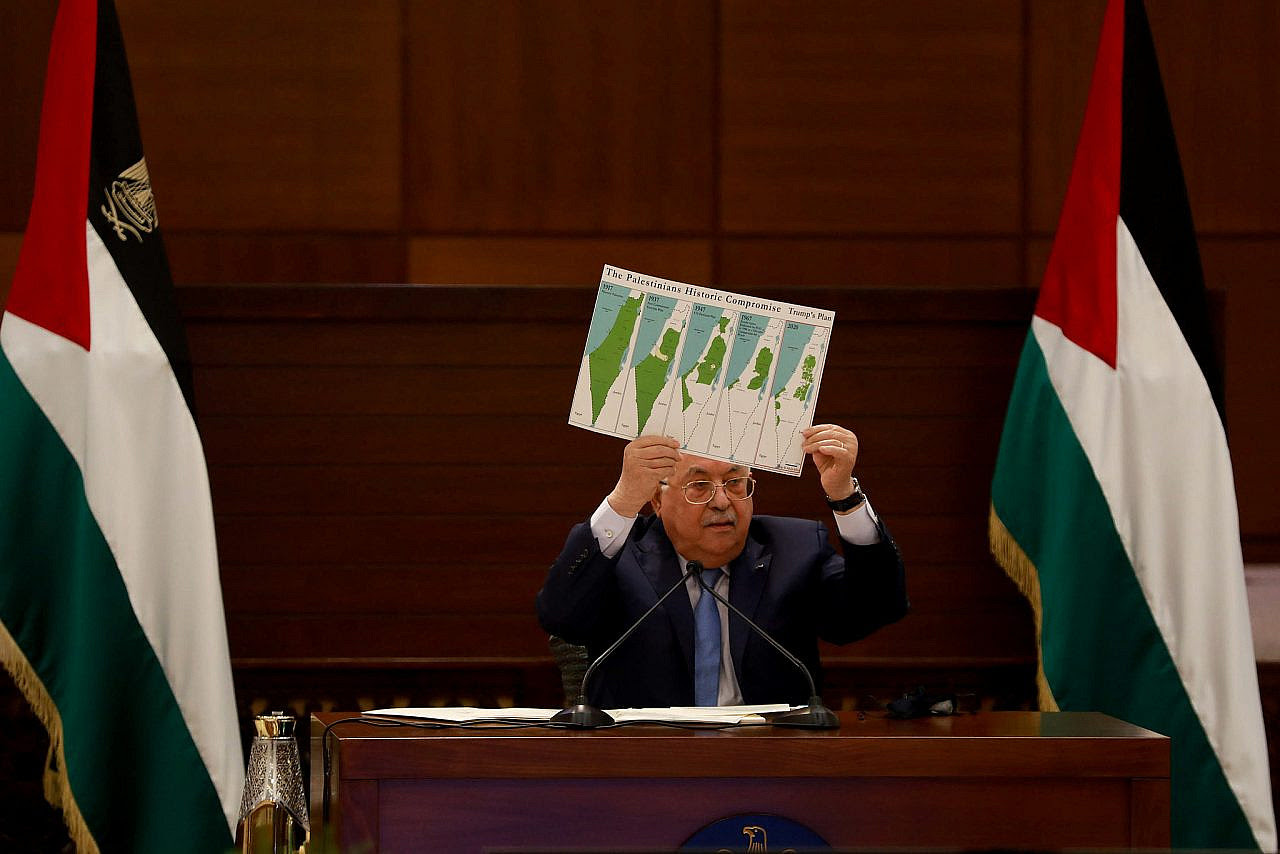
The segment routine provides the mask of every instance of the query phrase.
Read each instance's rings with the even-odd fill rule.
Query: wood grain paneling
[[[1006,287],[1023,285],[1020,242],[1015,239],[917,239],[879,240],[859,237],[836,239],[761,239],[727,238],[721,242],[720,282],[727,289],[791,286],[826,287],[861,286],[916,288],[961,287]]]
[[[420,415],[565,416],[566,394],[548,394],[549,390],[571,386],[577,377],[573,364],[542,368],[516,364],[480,367],[443,365],[402,367],[206,367],[196,377],[202,416],[249,415],[274,407],[293,416],[330,415]],[[908,368],[835,366],[827,369],[822,377],[826,412],[840,411],[861,418],[876,416],[981,416],[1004,407],[1009,389],[969,367]],[[904,397],[903,388],[913,392]]]
[[[1056,229],[1083,120],[1106,0],[1088,0],[1067,4],[1049,0],[1031,0],[1028,28],[1028,139],[1029,163],[1027,185],[1027,199],[1030,227],[1040,234],[1052,234]],[[1042,263],[1033,263],[1031,272],[1037,274],[1028,281],[1038,288],[1044,268]]]
[[[928,613],[915,609],[900,621],[850,645],[839,647],[824,643],[819,646],[825,660],[841,666],[862,665],[879,660],[886,664],[910,667],[913,660],[918,664],[944,662],[956,667],[1004,664],[1032,659],[1035,654],[1033,618],[1025,603],[1012,602],[1000,607],[982,609],[963,606],[949,613]]]
[[[5,34],[5,47],[0,53],[0,81],[5,93],[0,99],[0,193],[0,230],[22,230],[25,226],[33,194],[40,110],[50,41],[57,4],[54,0],[34,0],[34,2],[0,4],[0,32]],[[7,287],[9,274],[0,268],[5,275],[2,287]]]
[[[469,562],[462,565],[417,564],[319,564],[224,564],[222,570],[228,611],[259,615],[276,614],[284,617],[341,612],[351,614],[382,615],[404,613],[470,615],[489,613],[528,617],[532,612],[534,597],[543,582],[544,569],[540,566],[527,567]],[[349,583],[353,576],[361,580],[356,586]],[[305,586],[309,594],[300,596],[298,591]]]
[[[474,347],[475,329],[468,324],[427,320],[415,322],[395,320],[382,323],[320,319],[310,322],[292,319],[246,320],[236,323],[234,337],[221,334],[224,326],[211,320],[188,324],[188,338],[206,354],[204,364],[211,370],[224,367],[326,368],[337,367],[408,367],[439,364],[464,348],[470,348],[470,366],[487,367],[511,365],[511,353],[520,353],[520,363],[526,367],[564,365],[567,359],[580,355],[586,340],[581,325],[493,320],[485,327],[493,342],[503,346]],[[584,307],[587,312],[594,294],[584,290]],[[317,334],[324,336],[326,346],[318,350],[314,347]]]
[[[1020,220],[1021,58],[1022,6],[1019,2],[795,3],[758,4],[728,0],[722,7],[722,225],[727,232],[897,232],[920,235],[945,231],[980,234],[1017,232]]]
[[[705,231],[711,227],[712,197],[713,3],[676,1],[592,3],[580,0],[408,3],[408,85],[410,221],[415,228],[448,231],[505,231],[676,232]]]
[[[1225,375],[1228,435],[1232,450],[1242,531],[1246,545],[1246,559],[1250,558],[1250,540],[1275,536],[1280,530],[1280,496],[1274,486],[1280,479],[1280,448],[1275,440],[1276,425],[1280,420],[1280,366],[1274,352],[1276,318],[1280,318],[1280,239],[1236,239],[1205,237],[1199,241],[1207,283],[1226,292]]]
[[[1043,280],[1047,267],[1053,244],[1053,237],[1037,237],[1028,240],[1026,254],[1027,263],[1026,274],[1028,284],[1038,290]],[[1065,183],[1063,190],[1065,194]]]
[[[599,462],[576,464],[570,459],[551,465],[525,465],[515,474],[503,459],[481,464],[451,465],[429,463],[374,466],[351,463],[306,464],[216,465],[209,470],[215,507],[222,514],[271,516],[295,514],[371,515],[410,513],[432,514],[493,512],[492,491],[511,489],[538,496],[539,505],[585,513],[596,506],[617,480],[620,448],[614,446],[614,454],[603,453]],[[894,518],[904,514],[939,515],[957,511],[966,495],[990,475],[990,463],[981,459],[929,465],[882,465],[864,461],[859,463],[859,478],[877,508]],[[800,479],[759,473],[757,488],[762,511],[808,514],[822,511],[821,495],[809,470]],[[444,489],[443,484],[474,483],[467,489]]]
[[[442,664],[472,661],[538,660],[547,658],[547,635],[539,628],[532,607],[526,615],[474,613],[463,616],[395,612],[376,615],[335,614],[282,616],[274,614],[231,613],[227,618],[231,657],[235,659],[260,657],[265,650],[276,660],[319,662],[329,658],[358,658],[375,667],[381,659],[424,658]],[[1006,608],[985,613],[967,611],[950,615],[914,613],[852,646],[840,647],[822,644],[823,653],[843,666],[860,665],[882,658],[905,667],[914,659],[934,664],[943,659],[955,666],[994,665],[1024,660],[1034,654],[1031,614],[1018,614]]]
[[[406,280],[406,250],[404,238],[398,235],[356,235],[344,233],[267,234],[251,232],[209,232],[170,231],[164,234],[174,280],[176,284],[222,282],[253,283],[309,282],[314,283],[361,283],[397,282]]]
[[[419,323],[392,321],[374,324],[355,321],[317,320],[312,323],[290,320],[245,320],[236,323],[234,336],[223,335],[221,326],[205,322],[188,324],[188,338],[205,354],[203,364],[212,368],[234,365],[292,367],[407,366],[440,364],[440,353],[456,352],[474,340],[474,330],[464,325],[426,320]],[[927,332],[928,347],[901,347],[903,321],[845,325],[843,311],[837,315],[837,331],[831,342],[832,364],[839,360],[858,365],[916,367],[970,366],[1009,367],[1011,354],[1019,352],[1030,321],[1035,292],[1029,290],[1019,304],[1017,323],[978,327],[965,322],[929,324]],[[510,365],[510,353],[518,353],[525,366],[563,365],[568,358],[581,355],[585,336],[580,323],[495,321],[485,327],[494,340],[504,346],[472,348],[471,366]],[[313,344],[321,323],[326,347],[318,349]],[[918,302],[921,307],[936,292],[921,290]],[[584,290],[583,311],[588,311],[593,292]],[[881,293],[871,293],[869,302],[879,301]]]
[[[0,306],[4,305],[8,295],[16,268],[23,238],[21,233],[0,233]]]
[[[580,331],[583,317],[589,315],[596,289],[577,286],[556,287],[460,286],[437,284],[400,284],[352,287],[297,284],[288,286],[216,285],[183,288],[181,312],[189,322],[275,323],[279,321],[338,322],[346,326],[375,321],[378,328],[402,322],[431,324],[440,322],[569,324]],[[1036,296],[1034,292],[985,289],[861,289],[855,292],[843,289],[800,288],[757,291],[755,296],[783,298],[805,304],[819,304],[840,314],[842,328],[856,323],[859,330],[883,324],[920,324],[932,329],[976,326],[995,332],[1010,324],[1026,327]]]
[[[416,282],[444,282],[464,284],[579,284],[594,289],[605,263],[689,283],[706,283],[712,279],[712,244],[710,239],[547,238],[439,237],[415,237],[410,242],[408,280]]]
[[[394,615],[398,613],[472,615],[487,613],[527,617],[532,613],[534,598],[546,576],[542,563],[525,566],[470,561],[457,564],[224,564],[222,568],[228,612],[260,615],[299,616],[340,612],[355,615]],[[998,568],[958,564],[912,564],[911,573],[913,614],[947,615],[955,610],[954,586],[965,585],[968,610],[981,614],[1002,610],[1020,613],[1021,596]],[[348,583],[352,577],[359,577],[359,584]]]
[[[557,556],[571,527],[586,518],[604,496],[598,491],[579,508],[551,508],[551,512],[526,511],[504,532],[513,538],[497,537],[497,520],[506,518],[503,509],[510,497],[495,489],[489,510],[476,514],[345,516],[323,514],[268,516],[216,516],[221,560],[233,564],[277,563],[314,565],[331,562],[349,565],[426,563],[462,566],[468,563],[507,563],[542,568]],[[952,563],[963,557],[985,559],[987,544],[986,509],[979,504],[978,510],[962,514],[930,516],[899,516],[887,522],[903,552],[910,560],[932,563]],[[487,489],[487,485],[466,481],[440,485],[445,489]],[[800,515],[825,518],[816,499],[799,510]],[[757,510],[787,512],[787,508],[762,503]]]
[[[354,615],[343,612],[307,615],[297,614],[284,618],[277,614],[229,613],[227,619],[230,650],[233,661],[242,658],[303,661],[314,663],[331,658],[358,658],[376,667],[378,660],[405,658],[430,658],[441,664],[479,659],[489,662],[547,657],[547,636],[539,627],[531,609],[527,615],[509,616],[480,612],[462,616],[433,614],[423,615],[402,612],[374,615]]]
[[[288,464],[305,465],[330,461],[335,447],[343,449],[343,459],[367,465],[442,463],[453,464],[483,464],[493,460],[493,450],[480,440],[494,430],[521,441],[521,459],[530,464],[552,464],[564,457],[566,437],[573,436],[573,452],[589,462],[615,458],[618,447],[610,438],[591,433],[568,433],[565,417],[472,415],[367,415],[354,412],[348,415],[303,416],[281,415],[201,416],[199,421],[207,454],[218,462],[240,465]],[[820,418],[857,427],[862,457],[868,462],[887,465],[912,465],[924,458],[939,460],[993,459],[1004,412],[994,412],[978,417],[859,416],[855,411],[822,409]],[[562,398],[567,413],[572,385]]]
[[[118,5],[132,69],[142,132],[162,225],[165,229],[296,229],[357,231],[397,228],[401,225],[401,109],[400,4],[394,0],[351,3],[340,0],[284,0],[263,5],[223,2],[188,4],[148,0],[121,0]]]

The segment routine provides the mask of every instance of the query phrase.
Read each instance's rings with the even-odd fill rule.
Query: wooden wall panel
[[[1027,240],[1026,259],[1026,270],[1027,282],[1032,284],[1037,290],[1043,280],[1052,249],[1053,239],[1050,235]],[[1065,193],[1065,183],[1063,187]]]
[[[1206,238],[1199,241],[1206,279],[1212,286],[1226,291],[1225,373],[1228,428],[1236,474],[1237,492],[1247,559],[1280,563],[1280,498],[1274,484],[1280,481],[1280,450],[1274,437],[1280,418],[1280,365],[1275,356],[1275,326],[1280,314],[1280,236],[1264,239]],[[1266,538],[1273,542],[1267,554],[1257,552]]]
[[[224,606],[233,613],[275,614],[285,619],[292,615],[322,615],[336,612],[374,616],[401,613],[456,615],[503,614],[529,618],[535,594],[541,585],[542,573],[508,565],[476,562],[461,564],[323,564],[309,565],[245,564],[228,565],[223,571],[229,597]],[[298,597],[299,577],[305,577],[310,595]],[[358,585],[349,583],[352,577],[360,579]]]
[[[406,240],[398,234],[307,233],[275,234],[249,231],[229,232],[202,232],[178,230],[164,236],[175,284],[228,282],[253,283],[309,282],[314,283],[397,282],[406,280]]]
[[[1009,287],[1023,285],[1021,245],[1017,239],[922,238],[882,239],[859,237],[815,239],[770,238],[727,238],[720,242],[719,278],[723,288],[743,290],[787,286],[818,287],[877,287],[932,288],[942,285],[957,287]]]
[[[415,228],[442,231],[690,232],[710,229],[712,212],[713,3],[675,0],[598,3],[568,0],[531,4],[512,0],[407,4],[409,150],[414,153],[407,176],[415,190],[409,201],[410,221]]]
[[[722,226],[727,232],[792,232],[1013,233],[1020,228],[1022,93],[1022,6],[1019,2],[793,3],[758,4],[728,0],[722,4]]]
[[[279,616],[328,614],[340,611],[349,615],[382,616],[399,613],[457,615],[500,614],[530,618],[534,597],[543,582],[545,566],[537,569],[476,561],[463,564],[396,563],[351,565],[332,563],[299,566],[272,564],[234,564],[223,568],[229,598],[224,603],[229,612]],[[966,587],[965,603],[971,610],[1020,609],[1012,606],[1021,596],[1003,574],[979,569],[970,564],[931,564],[912,562],[911,571],[913,613],[944,614],[954,610],[954,586]],[[309,594],[300,598],[297,592],[304,578]],[[359,578],[359,584],[349,584],[351,577]]]
[[[297,418],[332,415],[407,416],[453,415],[507,417],[530,415],[550,417],[565,417],[575,374],[571,362],[545,368],[525,365],[512,352],[512,364],[498,366],[442,365],[368,367],[276,366],[205,368],[197,385],[202,417],[255,415],[273,408]],[[824,410],[860,417],[949,416],[979,417],[1002,411],[1009,393],[969,366],[914,368],[828,365],[822,377]],[[904,388],[913,390],[908,397],[901,395]]]
[[[375,366],[400,367],[431,364],[435,351],[456,352],[474,339],[471,330],[448,321],[396,319],[378,323],[362,320],[265,318],[255,316],[256,308],[250,307],[236,320],[235,335],[230,337],[204,319],[187,327],[188,338],[204,355],[208,366],[340,367]],[[924,367],[973,366],[1007,367],[1009,352],[1017,352],[1028,330],[1017,325],[983,328],[961,322],[943,323],[939,316],[952,308],[945,296],[937,301],[939,308],[930,310],[931,292],[916,288],[912,307],[904,301],[903,311],[915,311],[914,323],[932,322],[928,332],[930,347],[901,348],[901,319],[844,328],[843,316],[837,318],[837,328],[830,345],[831,359],[872,366]],[[500,347],[473,349],[471,366],[497,366],[510,364],[510,353],[520,353],[526,365],[556,365],[581,353],[585,341],[581,324],[495,320],[488,327]],[[210,291],[208,287],[184,288],[183,299],[189,306]],[[1026,290],[1019,305],[1028,324],[1036,294]],[[818,296],[778,290],[775,295],[835,304]],[[578,297],[584,312],[589,312],[594,293],[584,287]],[[889,291],[868,291],[872,302],[882,302]],[[326,346],[317,350],[313,344],[317,333],[323,336]]]
[[[346,322],[332,318],[312,320],[255,318],[252,309],[236,321],[236,335],[224,336],[221,327],[201,323],[187,326],[189,340],[207,354],[208,366],[333,367],[402,367],[438,363],[437,351],[457,352],[474,341],[473,329],[445,320],[423,319],[398,319],[379,323],[353,318]],[[564,359],[581,352],[585,341],[580,329],[568,324],[550,324],[493,319],[488,328],[499,346],[472,348],[472,367],[509,365],[511,353],[520,353],[525,365],[563,364]],[[580,301],[588,313],[594,293],[583,288]],[[315,338],[321,328],[327,346],[316,350]],[[210,288],[189,288],[187,294],[207,293]],[[452,288],[439,298],[446,303],[452,299]]]
[[[5,47],[0,52],[0,83],[5,93],[0,99],[0,308],[6,303],[32,199],[42,94],[48,58],[48,48],[57,6],[55,0],[34,0],[29,3],[0,3],[0,33],[5,34]]]
[[[513,542],[494,536],[495,518],[502,516],[510,494],[468,479],[438,483],[441,490],[482,489],[491,492],[490,506],[482,513],[426,515],[408,506],[399,514],[365,515],[335,515],[232,516],[219,513],[217,521],[221,560],[228,564],[287,563],[314,565],[328,562],[348,565],[429,563],[451,565],[510,563],[541,572],[559,553],[569,529],[591,513],[614,484],[585,484],[571,505],[550,507],[540,492],[514,522]],[[956,511],[943,515],[904,515],[888,519],[891,508],[882,508],[898,543],[913,562],[945,563],[985,557],[987,549],[987,511],[982,505],[967,514]],[[814,499],[794,508],[772,500],[758,503],[757,512],[825,518],[820,500]]]
[[[479,514],[492,510],[492,498],[486,491],[443,489],[444,484],[510,482],[513,488],[537,494],[540,503],[581,512],[591,511],[617,478],[617,461],[611,458],[602,462],[525,465],[513,479],[502,462],[459,465],[424,463],[373,466],[350,463],[216,465],[210,471],[215,504],[226,514],[270,516],[296,514],[358,515],[398,513],[409,507],[421,514]],[[957,499],[990,475],[983,463],[966,461],[952,465],[904,465],[860,464],[860,478],[876,495],[876,504],[892,515],[903,513],[942,515],[955,512]],[[782,506],[821,511],[808,477],[797,480],[774,478],[758,487],[761,495]]]
[[[1029,153],[1027,199],[1030,227],[1036,234],[1051,235],[1056,229],[1083,120],[1106,0],[1088,0],[1067,4],[1049,0],[1030,0],[1027,37],[1028,69],[1028,149]],[[1038,287],[1044,265],[1032,264],[1037,277],[1029,279],[1029,284]]]
[[[313,667],[321,667],[326,660],[353,658],[373,670],[397,659],[422,659],[431,664],[449,666],[470,663],[474,666],[546,659],[547,639],[532,615],[508,616],[493,614],[457,616],[397,612],[372,616],[327,613],[314,615],[294,614],[284,618],[277,614],[231,613],[227,618],[230,651],[234,668],[244,659],[260,658],[265,650],[271,663],[304,662]]]
[[[713,278],[712,243],[710,239],[593,237],[589,238],[451,237],[416,237],[410,241],[408,281],[468,284],[581,284],[591,288],[597,281],[605,263],[678,281],[707,282]]]
[[[422,514],[485,514],[493,509],[493,494],[485,486],[502,483],[557,507],[584,512],[593,508],[618,476],[616,462],[581,464],[524,465],[513,476],[504,460],[483,464],[454,465],[433,463],[400,464],[377,466],[347,462],[328,462],[309,464],[216,465],[210,470],[213,498],[220,512],[229,516],[332,515],[379,515],[411,511]],[[471,484],[467,489],[453,489],[455,484]]]
[[[25,228],[34,182],[34,172],[42,94],[56,5],[52,0],[35,0],[29,3],[0,3],[0,32],[5,34],[5,47],[0,53],[0,82],[5,94],[0,100],[0,190],[0,230],[21,230]],[[0,267],[0,274],[5,274],[5,287],[9,275]]]
[[[500,421],[504,435],[519,435],[525,443],[521,456],[530,463],[552,464],[562,457],[564,436],[560,421],[567,422],[569,395],[564,392],[565,416],[552,423],[543,416],[482,414],[474,415],[368,415],[353,411],[344,415],[302,416],[272,414],[245,416],[201,416],[201,429],[206,450],[220,460],[239,465],[289,464],[310,465],[327,459],[335,446],[345,448],[348,459],[370,465],[413,464],[417,463],[480,464],[489,461],[491,451],[474,440]],[[963,459],[967,454],[982,452],[993,457],[1004,412],[993,412],[983,416],[859,416],[855,410],[823,408],[821,417],[835,421],[856,422],[866,452],[876,451],[878,464],[906,465],[918,462],[920,453],[926,451],[940,459]],[[595,437],[574,435],[574,444],[584,453],[599,454]],[[978,447],[970,443],[976,435],[983,439]]]
[[[0,233],[0,307],[6,300],[11,286],[13,274],[16,269],[17,262],[22,242],[22,233]]]
[[[401,58],[400,3],[394,0],[352,3],[341,0],[286,0],[263,4],[221,2],[188,4],[149,0],[119,0],[118,7],[131,64],[142,132],[162,226],[166,229],[296,229],[352,231],[398,228],[401,222]]]

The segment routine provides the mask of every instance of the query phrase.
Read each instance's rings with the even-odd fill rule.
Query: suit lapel
[[[729,601],[743,613],[755,619],[755,613],[761,599],[768,576],[772,554],[748,535],[742,554],[730,564],[730,578]],[[731,611],[729,617],[729,631],[732,658],[740,687],[743,682],[743,657],[747,637],[753,631]]]
[[[636,555],[639,566],[654,588],[655,599],[668,591],[682,576],[679,559],[665,532],[660,519],[656,519],[649,530],[637,543]],[[693,614],[687,590],[677,590],[668,598],[659,611],[665,614],[682,650],[684,661],[692,679],[694,641],[693,636]]]

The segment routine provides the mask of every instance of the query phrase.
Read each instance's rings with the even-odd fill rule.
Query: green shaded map
[[[802,380],[801,384],[797,386],[793,395],[794,398],[803,401],[807,399],[810,390],[813,384],[816,364],[816,357],[811,354],[805,357],[802,368]]]
[[[830,311],[670,281],[605,265],[590,320],[569,414],[569,424],[625,439],[660,433],[676,438],[686,452],[796,476],[805,462],[800,433],[813,421],[833,319]]]
[[[717,336],[708,347],[706,358],[696,366],[697,374],[696,382],[705,385],[712,384],[720,372],[727,349],[726,342],[722,336]]]
[[[643,299],[640,295],[626,299],[619,309],[612,325],[600,345],[591,351],[588,356],[592,411],[592,423],[594,424],[604,406],[609,390],[620,375]]]
[[[773,358],[773,352],[767,347],[762,347],[757,355],[756,361],[754,366],[755,374],[748,384],[748,389],[754,390],[762,388],[768,377]]]
[[[757,353],[754,347],[768,327],[768,318],[743,312],[739,317],[738,322],[731,346],[727,376],[733,378],[726,387],[731,390],[735,388],[747,367],[753,353]],[[751,387],[759,388],[759,385]]]
[[[657,354],[651,353],[636,365],[634,369],[638,429],[642,435],[652,410],[653,405],[665,385],[670,366],[679,346],[681,335],[677,329],[665,329]]]
[[[687,410],[693,402],[687,386],[689,376],[696,371],[695,383],[710,386],[719,378],[727,351],[727,344],[722,334],[729,325],[729,318],[722,317],[718,319],[719,332],[707,348],[705,358],[696,363],[682,374],[682,383],[683,409]]]

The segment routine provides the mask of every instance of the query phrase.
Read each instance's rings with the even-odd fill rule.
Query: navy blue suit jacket
[[[844,543],[843,555],[831,547],[824,525],[810,520],[755,515],[742,553],[729,566],[729,600],[766,630],[809,667],[822,690],[818,638],[837,644],[849,643],[901,618],[908,610],[903,564],[891,536],[881,523],[879,544],[860,546]],[[544,630],[587,647],[593,660],[682,576],[678,557],[657,516],[639,516],[620,552],[612,559],[603,555],[588,523],[575,525],[537,597],[537,612]],[[682,585],[592,676],[587,700],[600,708],[693,705],[693,615],[689,597]],[[807,703],[809,695],[806,681],[796,668],[730,611],[728,639],[744,703]]]

